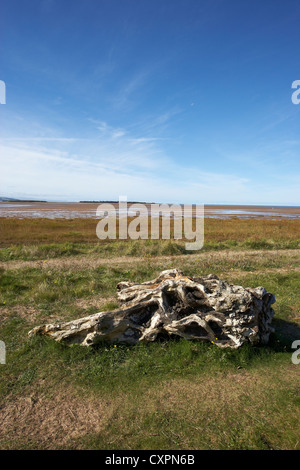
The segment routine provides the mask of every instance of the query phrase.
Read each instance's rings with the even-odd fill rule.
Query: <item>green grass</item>
[[[98,255],[103,258],[112,259],[116,257],[136,256],[141,257],[171,256],[192,254],[198,252],[190,252],[186,250],[184,241],[168,240],[129,240],[125,242],[116,241],[93,243],[83,243],[71,242],[30,245],[12,245],[6,248],[0,248],[0,261],[4,262],[16,260],[30,261],[35,260],[45,260],[55,258],[61,258],[79,255]],[[278,240],[276,241],[264,239],[239,241],[231,240],[220,242],[206,241],[203,249],[197,253],[214,251],[231,250],[273,250],[296,249],[300,248],[300,238],[291,240]]]
[[[299,395],[297,391],[297,381],[284,380],[284,370],[290,366],[290,352],[273,337],[268,347],[251,347],[246,345],[238,350],[220,350],[212,345],[181,340],[147,344],[134,347],[101,345],[93,350],[76,346],[69,348],[45,338],[34,338],[24,343],[7,356],[10,366],[3,370],[0,392],[2,396],[16,397],[22,395],[28,396],[35,390],[50,398],[63,383],[65,388],[75,387],[84,401],[92,394],[100,398],[107,397],[114,402],[121,395],[123,404],[116,406],[117,417],[110,424],[105,432],[97,433],[91,431],[76,441],[68,444],[65,448],[112,449],[196,449],[200,448],[249,449],[288,448],[296,445],[299,431],[296,414],[299,409]],[[232,387],[232,377],[240,377],[242,381]],[[243,386],[243,379],[252,375],[253,381]],[[23,442],[12,441],[20,449],[26,440],[24,435]],[[278,417],[283,421],[281,431],[277,426]],[[17,324],[10,324],[11,332],[16,330]],[[41,383],[47,384],[47,389],[41,391]],[[295,427],[286,429],[287,423],[293,423]],[[37,442],[32,447],[44,446]],[[257,380],[263,382],[257,386]]]
[[[116,294],[116,284],[123,280],[129,280],[141,282],[154,278],[162,269],[176,267],[183,270],[187,275],[200,276],[212,271],[216,274],[226,273],[226,278],[235,283],[241,283],[250,287],[254,287],[258,284],[262,285],[268,290],[276,293],[277,303],[276,305],[280,312],[285,311],[289,303],[293,303],[297,309],[300,301],[295,293],[299,291],[300,279],[300,273],[296,271],[284,273],[271,271],[271,269],[283,267],[287,269],[299,263],[291,257],[277,257],[269,259],[265,256],[253,258],[253,257],[242,256],[237,259],[226,257],[218,259],[205,259],[181,258],[177,260],[173,258],[165,264],[162,262],[156,263],[154,259],[146,259],[145,262],[131,263],[124,266],[118,263],[114,265],[108,264],[99,266],[94,269],[71,269],[63,270],[58,266],[50,266],[46,264],[38,267],[20,267],[13,269],[0,268],[0,305],[11,306],[21,304],[39,305],[46,303],[50,305],[57,302],[65,305],[77,299],[91,297],[101,294],[105,297]],[[249,272],[249,275],[241,277],[234,277],[237,270],[243,272]]]
[[[14,246],[2,249],[2,259],[6,264],[0,270],[0,339],[6,342],[7,365],[0,365],[0,412],[12,415],[2,430],[0,417],[0,448],[144,449],[299,449],[300,416],[299,367],[291,363],[291,342],[300,338],[300,292],[299,251],[274,251],[274,246],[247,245],[245,241],[222,246],[208,246],[200,255],[182,256],[182,244],[175,242],[142,243],[138,241],[100,245],[68,243],[33,246]],[[44,337],[28,338],[28,331],[39,324],[76,318],[102,310],[117,308],[116,283],[125,279],[142,282],[154,278],[161,270],[176,267],[188,275],[199,276],[213,272],[232,283],[248,287],[262,286],[276,295],[274,331],[267,346],[252,347],[246,344],[238,350],[220,349],[212,344],[176,339],[132,346],[101,344],[94,348],[68,347]],[[83,420],[90,411],[86,403],[92,403],[96,421],[103,420],[103,426],[97,430],[92,423],[78,436],[68,438],[69,423],[60,428],[57,424],[52,433],[44,423],[51,412],[58,423],[69,410],[73,425],[77,426],[77,410],[82,410]],[[23,264],[23,260],[35,261],[33,265]],[[98,261],[93,268],[89,265],[91,259]],[[48,406],[50,411],[43,414],[43,407]],[[112,258],[109,263],[100,263],[106,258]],[[231,252],[221,253],[229,245]],[[15,267],[11,260],[21,260]],[[82,254],[82,263],[76,260]],[[19,409],[20,415],[12,414]]]
[[[156,381],[180,378],[188,378],[192,381],[194,376],[231,372],[238,369],[254,370],[270,365],[274,368],[290,361],[291,346],[290,337],[279,336],[277,332],[272,335],[268,346],[255,346],[245,345],[237,350],[221,349],[212,344],[177,339],[133,346],[101,344],[93,348],[85,348],[78,346],[67,347],[52,340],[44,337],[27,338],[28,323],[16,315],[5,322],[1,329],[1,338],[5,341],[7,349],[7,366],[1,367],[2,379],[0,385],[0,393],[3,397],[9,393],[20,393],[41,379],[48,379],[57,384],[63,381],[70,384],[75,384],[89,391],[99,391],[111,394],[115,392],[132,390],[134,392],[142,386],[146,385],[151,387]]]

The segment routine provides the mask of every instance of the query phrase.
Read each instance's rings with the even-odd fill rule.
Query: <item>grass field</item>
[[[6,365],[0,365],[0,449],[294,449],[300,449],[300,366],[292,363],[291,341],[300,338],[300,221],[294,220],[206,219],[205,224],[205,246],[200,252],[185,252],[183,240],[98,241],[95,233],[97,220],[0,219],[0,340],[5,341],[7,353]],[[154,278],[162,269],[177,268],[192,276],[214,273],[228,281],[246,287],[262,286],[276,295],[274,332],[268,346],[253,347],[245,346],[236,351],[218,349],[215,345],[183,340],[175,340],[135,346],[105,345],[90,349],[77,346],[67,347],[43,337],[27,338],[28,331],[39,324],[73,319],[117,306],[116,285],[121,280],[145,281]]]

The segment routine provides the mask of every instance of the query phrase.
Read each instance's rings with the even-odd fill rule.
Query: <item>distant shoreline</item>
[[[39,200],[28,200],[10,199],[0,198],[0,203],[33,203],[46,203],[49,201]]]
[[[37,218],[60,219],[72,219],[81,218],[100,219],[97,215],[97,210],[100,204],[111,204],[117,217],[125,215],[123,209],[119,215],[119,202],[114,201],[92,202],[87,201],[83,202],[53,202],[25,200],[16,200],[14,201],[0,201],[0,218]],[[300,206],[278,206],[274,205],[270,206],[248,205],[230,205],[204,204],[204,214],[205,218],[227,218],[250,218],[254,219],[263,218],[268,219],[272,218],[287,219],[287,218],[300,220]],[[196,204],[189,211],[188,205],[180,204],[173,204],[179,208],[174,208],[175,217],[181,217],[185,213],[190,212],[192,216],[195,215]],[[127,201],[128,217],[135,217],[137,214],[132,204],[143,204],[147,209],[150,216],[153,212],[152,203],[136,203]],[[158,214],[156,205],[154,212]],[[170,209],[172,204],[168,204]]]
[[[56,201],[34,200],[19,200],[0,200],[0,205],[14,206],[14,204],[40,204],[50,206],[58,206],[71,208],[71,206],[76,207],[77,209],[85,207],[88,205],[94,207],[100,204],[111,204],[117,207],[119,205],[119,201],[112,201],[108,200],[98,201],[89,201],[67,202]],[[248,204],[250,205],[242,204],[203,204],[204,208],[210,209],[235,209],[246,210],[255,209],[263,212],[265,209],[272,210],[284,210],[289,209],[293,211],[297,211],[300,210],[300,205],[268,205]],[[190,205],[191,206],[196,206],[196,203],[162,203],[135,201],[127,201],[128,207],[134,204],[142,204],[149,207],[153,204],[160,205],[168,205],[171,207],[172,205],[182,207]]]
[[[0,198],[0,204],[29,203],[33,204],[34,203],[69,205],[86,204],[98,204],[109,204],[118,205],[120,201],[104,200],[96,201],[92,200],[82,201],[54,201],[23,199],[10,199]],[[230,209],[239,208],[237,209],[248,208],[254,208],[258,210],[269,209],[300,209],[300,205],[289,205],[267,204],[231,204],[203,203],[204,207]],[[179,206],[190,205],[195,205],[200,203],[169,203],[137,201],[127,201],[127,205],[138,204],[143,204],[147,206],[151,206],[151,204],[166,204],[170,206],[174,204]]]

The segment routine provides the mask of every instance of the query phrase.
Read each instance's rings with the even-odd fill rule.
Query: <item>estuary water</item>
[[[97,214],[97,209],[100,203],[82,203],[46,202],[42,203],[38,202],[0,202],[0,217],[27,218],[67,219],[86,218],[101,218]],[[300,207],[270,206],[252,206],[204,205],[204,215],[208,218],[231,218],[235,217],[242,218],[256,218],[279,219],[287,218],[292,219],[300,219]],[[179,210],[174,212],[175,217],[194,214],[195,213],[183,205],[181,210],[179,205]],[[126,215],[126,211],[119,211],[118,203],[110,203],[112,208],[111,213],[115,212],[117,217],[119,216]],[[130,202],[127,206],[128,210],[127,215],[133,217],[137,215]],[[145,204],[148,210],[149,216],[151,204]],[[158,211],[154,210],[151,215],[158,215]]]

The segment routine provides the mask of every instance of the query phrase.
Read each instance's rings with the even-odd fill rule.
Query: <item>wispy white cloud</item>
[[[269,177],[267,154],[271,154],[276,147],[276,143],[257,146],[242,154],[219,148],[224,161],[233,163],[222,170],[216,167],[214,171],[205,171],[196,164],[192,165],[188,158],[175,160],[169,156],[165,149],[166,137],[160,137],[155,133],[157,126],[152,128],[154,134],[142,134],[143,126],[127,128],[112,125],[104,120],[88,118],[94,137],[82,138],[67,136],[55,136],[55,130],[51,128],[46,136],[2,139],[0,150],[1,169],[0,182],[0,196],[34,197],[51,200],[118,199],[119,194],[126,194],[130,200],[143,200],[158,202],[219,203],[288,204],[300,202],[299,178],[294,174],[281,174],[274,186],[274,180]],[[280,151],[291,151],[298,148],[299,142],[295,139],[281,143]],[[241,175],[235,168],[240,161],[244,168],[260,169],[256,175],[245,172]],[[173,117],[171,111],[165,113],[165,117],[156,121],[165,123]],[[263,154],[263,164],[259,162]],[[200,159],[205,160],[205,154]]]
[[[96,125],[96,129],[102,134],[106,137],[113,138],[111,139],[116,139],[125,136],[126,132],[123,128],[115,127],[113,127],[109,125],[104,121],[100,121],[90,118],[89,117],[89,121]]]
[[[151,143],[160,141],[164,140],[168,140],[164,138],[154,137],[141,137],[139,138],[130,138],[129,141],[134,144],[147,143]]]
[[[126,194],[130,200],[146,200],[151,202],[228,203],[238,200],[242,203],[288,203],[299,198],[299,186],[296,180],[283,181],[279,187],[274,188],[272,183],[261,185],[248,178],[216,172],[205,172],[195,168],[187,168],[168,159],[167,165],[161,165],[161,158],[157,155],[151,155],[151,165],[146,165],[138,160],[146,157],[138,152],[134,154],[127,153],[117,156],[112,153],[96,158],[87,157],[82,148],[78,148],[78,141],[76,141],[77,153],[52,147],[53,142],[45,141],[42,146],[34,140],[31,145],[27,142],[3,143],[0,149],[1,155],[1,194],[43,198],[52,200],[109,199],[118,199],[119,194]],[[260,200],[264,193],[264,201]]]
[[[145,69],[145,70],[138,71],[131,77],[121,84],[118,89],[110,98],[111,104],[112,102],[113,107],[118,109],[131,107],[133,103],[134,99],[134,95],[145,86],[146,81],[150,74],[150,71]]]

